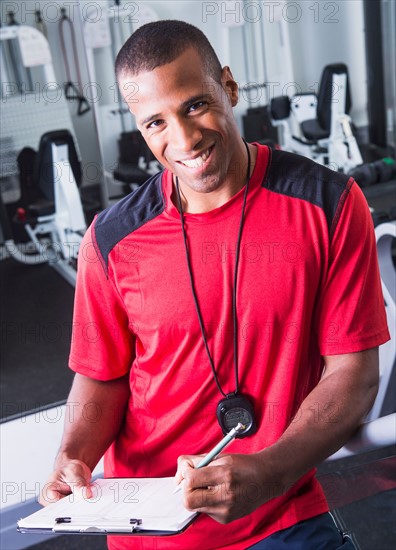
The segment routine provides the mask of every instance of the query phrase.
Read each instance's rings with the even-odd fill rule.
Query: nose
[[[186,153],[194,151],[194,149],[198,147],[202,140],[202,132],[194,120],[182,118],[175,120],[171,127],[171,140],[174,150],[181,153]]]

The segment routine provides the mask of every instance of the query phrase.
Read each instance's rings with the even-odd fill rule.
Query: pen
[[[240,432],[245,429],[245,425],[239,422],[235,427],[231,429],[229,433],[225,435],[223,439],[199,462],[195,469],[198,469],[208,465],[211,461],[215,459],[218,455],[236,436]],[[172,494],[174,494],[181,490],[182,486],[182,481],[175,489]]]

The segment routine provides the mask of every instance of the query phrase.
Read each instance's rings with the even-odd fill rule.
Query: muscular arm
[[[58,500],[76,488],[88,487],[92,471],[108,447],[118,434],[122,423],[130,391],[129,389],[128,376],[105,382],[94,380],[76,373],[66,407],[65,424],[63,438],[55,462],[55,468],[47,483],[43,489],[40,500],[41,504],[45,505]]]
[[[304,474],[347,442],[372,406],[377,391],[378,379],[378,352],[376,348],[361,352],[343,355],[325,357],[325,372],[320,382],[304,400],[293,421],[276,443],[258,453],[248,455],[232,454],[222,456],[207,467],[197,470],[191,468],[198,460],[193,457],[180,457],[176,481],[180,481],[184,477],[185,505],[189,508],[208,514],[221,523],[226,523],[246,515],[271,498],[282,494]],[[261,488],[270,487],[271,491],[256,491],[258,483]],[[251,487],[255,496],[249,495],[246,488]]]
[[[269,459],[280,460],[283,468],[272,466],[278,471],[285,487],[293,483],[313,466],[319,463],[332,454],[347,442],[362,422],[373,404],[378,388],[378,348],[367,351],[343,355],[325,357],[325,372],[320,382],[307,397],[302,404],[296,418],[275,445],[269,451]]]

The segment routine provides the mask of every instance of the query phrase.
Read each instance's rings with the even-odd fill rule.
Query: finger
[[[206,514],[210,511],[219,511],[219,507],[224,505],[223,497],[222,493],[223,493],[222,486],[219,485],[195,489],[191,490],[185,486],[184,495],[185,507],[195,511],[204,511]]]
[[[89,483],[88,485],[82,480],[79,481],[75,483],[73,483],[69,484],[71,485],[72,493],[80,500],[85,499],[89,499],[93,497],[93,492],[92,487]]]
[[[46,506],[59,500],[65,496],[71,494],[70,486],[66,483],[56,481],[47,483],[41,490],[39,498],[39,502],[42,506]]]
[[[78,460],[72,460],[61,472],[61,478],[70,488],[73,493],[84,498],[92,498],[92,489],[90,484],[91,476],[91,471],[86,464]]]
[[[204,455],[182,455],[178,457],[177,464],[177,471],[175,475],[175,481],[178,485],[185,477],[185,475],[188,475],[188,471],[194,469],[199,463]]]
[[[92,486],[90,483],[90,476],[88,479],[83,475],[77,475],[75,471],[66,471],[64,474],[64,485],[69,488],[68,492],[63,493],[66,495],[72,493],[79,499],[87,499],[92,498],[93,494],[92,490]]]
[[[185,472],[186,488],[193,490],[201,488],[205,488],[216,486],[223,484],[230,485],[232,482],[232,475],[230,471],[224,467],[211,464],[205,467],[198,469],[191,469]]]
[[[69,479],[74,482],[76,481],[80,482],[81,479],[84,485],[88,485],[92,475],[91,471],[87,465],[83,462],[79,460],[71,460],[65,467],[60,470],[61,474],[64,479]]]
[[[46,484],[42,489],[40,496],[39,501],[43,506],[50,504],[59,500],[64,497],[73,493],[80,497],[90,499],[93,495],[92,488],[90,484],[91,472],[88,466],[80,460],[72,460],[64,466],[54,471]]]
[[[176,484],[180,484],[184,478],[184,474],[187,468],[193,468],[193,463],[188,459],[190,458],[184,455],[183,456],[179,456],[177,460],[177,470],[175,476],[175,480]]]
[[[232,472],[221,467],[212,467],[203,468],[198,470],[192,470],[186,477],[184,484],[184,504],[186,508],[193,510],[212,514],[214,512],[218,513],[220,509],[224,509],[228,510],[235,504],[237,487],[233,479]]]

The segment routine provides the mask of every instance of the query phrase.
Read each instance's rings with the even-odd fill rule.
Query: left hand
[[[184,506],[190,510],[207,514],[220,523],[225,524],[247,515],[269,500],[283,493],[281,483],[277,483],[265,462],[261,452],[247,455],[239,454],[228,454],[222,455],[207,466],[199,469],[193,469],[203,457],[195,456],[181,456],[178,460],[178,467],[176,475],[176,482],[180,483],[183,479]]]

